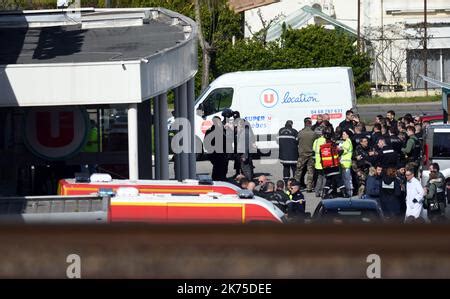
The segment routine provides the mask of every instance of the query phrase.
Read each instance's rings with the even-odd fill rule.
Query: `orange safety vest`
[[[320,156],[322,165],[325,170],[325,168],[338,167],[340,164],[340,162],[338,150],[335,144],[333,143],[326,143],[320,146]]]

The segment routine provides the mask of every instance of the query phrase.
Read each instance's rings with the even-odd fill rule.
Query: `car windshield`
[[[374,210],[324,210],[320,213],[319,220],[320,222],[337,224],[358,223],[376,223],[381,221],[380,215]]]

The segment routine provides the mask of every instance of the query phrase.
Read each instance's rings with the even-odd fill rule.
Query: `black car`
[[[326,199],[321,201],[317,207],[313,215],[313,222],[318,223],[326,223],[345,224],[352,223],[356,224],[361,223],[383,223],[384,216],[380,206],[376,200],[367,199],[333,198],[335,199]]]

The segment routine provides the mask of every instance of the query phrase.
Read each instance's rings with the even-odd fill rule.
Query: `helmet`
[[[225,108],[222,112],[222,117],[227,118],[231,118],[233,115],[233,111],[231,109],[227,108]]]

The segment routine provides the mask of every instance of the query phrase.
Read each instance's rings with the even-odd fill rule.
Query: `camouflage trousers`
[[[297,168],[295,174],[295,180],[300,181],[303,168],[305,167],[307,168],[306,177],[306,185],[307,189],[312,190],[313,188],[314,165],[314,156],[310,154],[301,154],[297,162]]]
[[[357,177],[357,187],[356,185],[358,192],[357,191],[358,197],[362,197],[360,196],[364,195],[365,191],[366,180],[368,175],[368,168],[361,168],[357,166],[356,161],[353,161],[352,166],[354,173],[356,173]]]

